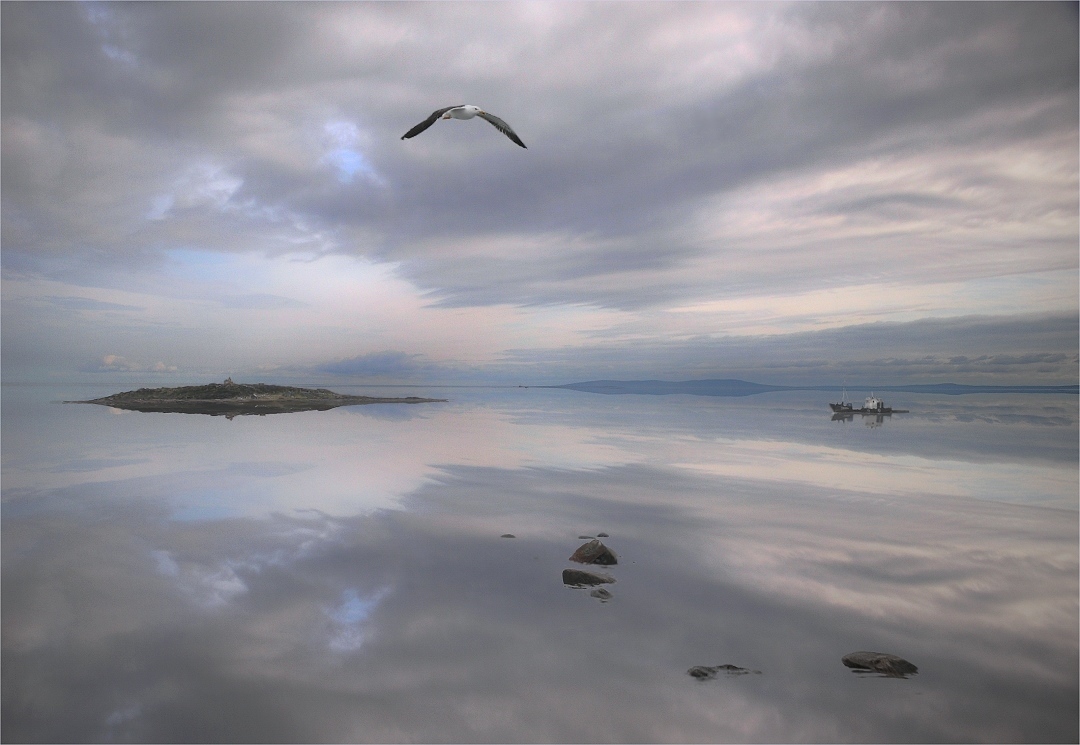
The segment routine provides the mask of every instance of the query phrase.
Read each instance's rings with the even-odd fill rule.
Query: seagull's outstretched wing
[[[501,119],[491,114],[481,110],[477,115],[489,122],[516,144],[523,148],[527,147],[509,125]]]
[[[436,110],[425,120],[414,127],[401,137],[402,140],[414,137],[433,125],[444,113],[453,109],[458,108],[463,105],[455,105]]]

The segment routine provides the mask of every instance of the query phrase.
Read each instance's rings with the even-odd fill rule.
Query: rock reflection
[[[700,680],[714,680],[721,671],[729,676],[735,676],[751,674],[761,674],[761,671],[749,669],[730,664],[723,664],[715,666],[695,666],[690,668],[687,672],[690,676]]]
[[[565,585],[581,587],[613,583],[616,581],[612,576],[602,574],[573,569],[564,569],[562,573],[562,580]]]

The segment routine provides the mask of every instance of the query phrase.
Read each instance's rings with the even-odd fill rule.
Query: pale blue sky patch
[[[360,129],[355,123],[344,120],[333,120],[325,124],[323,130],[328,149],[323,157],[323,161],[335,168],[341,183],[350,183],[358,176],[366,178],[376,183],[384,183],[370,161],[361,150],[361,142],[364,138]]]
[[[378,603],[387,592],[381,591],[369,596],[361,597],[356,589],[350,588],[342,593],[340,603],[330,613],[331,617],[340,624],[354,625],[366,621]]]
[[[337,169],[339,180],[343,183],[350,183],[357,174],[366,175],[374,175],[374,171],[360,152],[346,148],[339,148],[328,153],[324,158]]]

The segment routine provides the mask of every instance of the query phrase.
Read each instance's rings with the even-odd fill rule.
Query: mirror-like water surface
[[[147,414],[54,402],[112,391],[8,386],[3,389],[2,736],[5,741],[745,742],[1078,741],[1078,421],[1075,395],[888,396],[889,403],[911,414],[832,422],[825,394],[796,392],[738,398],[607,396],[552,389],[422,389],[403,393],[450,398],[449,404],[361,407],[260,417]],[[582,536],[600,533],[619,556],[608,601],[562,584],[562,573]],[[919,673],[905,680],[853,673],[839,659],[856,650],[890,652],[916,663]],[[762,672],[700,681],[686,674],[691,666],[725,663]]]

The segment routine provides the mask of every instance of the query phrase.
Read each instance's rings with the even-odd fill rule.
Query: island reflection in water
[[[52,405],[72,393],[4,388],[2,737],[7,741],[428,741],[432,742],[1073,741],[1078,737],[1077,405],[1075,396],[896,397],[911,412],[874,428],[837,426],[814,393],[774,393],[743,399],[608,397],[552,389],[423,391],[452,401],[437,408],[372,406],[236,420]],[[562,573],[583,535],[602,533],[619,556],[606,602],[563,584]],[[859,649],[898,654],[919,666],[918,674],[902,680],[862,675],[845,668],[840,658]],[[726,663],[761,672],[696,680],[687,669]]]

